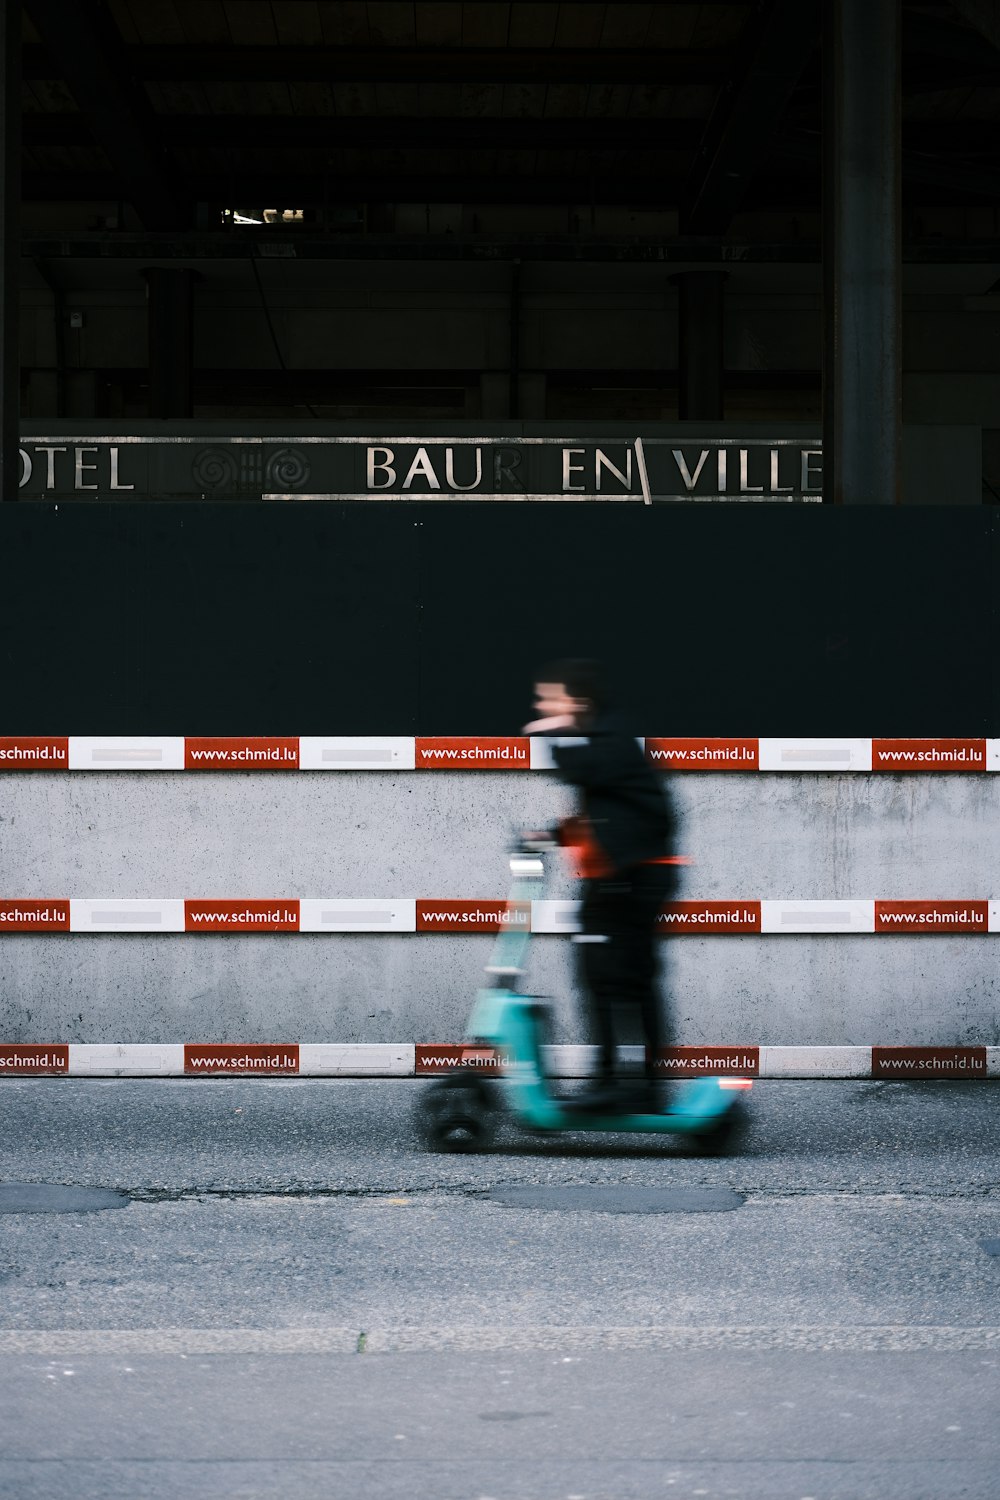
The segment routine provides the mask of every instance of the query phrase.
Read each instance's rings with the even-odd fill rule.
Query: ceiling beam
[[[160,114],[155,117],[157,136],[169,148],[300,150],[307,149],[557,150],[615,151],[640,149],[695,151],[705,136],[705,120],[685,117],[481,117],[188,114]],[[970,118],[903,120],[903,143],[908,149],[946,161],[949,157],[996,159],[994,121]],[[35,112],[23,115],[23,145],[35,149],[81,146],[88,118],[77,112]],[[819,118],[796,112],[795,119],[785,116],[780,136],[771,146],[776,155],[804,153],[785,146],[799,136],[813,134],[818,142]]]
[[[684,195],[681,226],[684,233],[698,234],[724,231],[739,208],[756,173],[769,154],[779,123],[803,72],[817,51],[821,33],[821,8],[818,0],[760,0],[746,29],[745,66],[725,84],[707,126]]]
[[[508,150],[577,150],[608,151],[658,148],[687,151],[695,148],[703,133],[703,121],[671,118],[543,117],[467,117],[319,115],[160,115],[156,117],[157,135],[164,145],[179,148],[353,149]],[[81,127],[87,123],[77,114],[35,112],[24,115],[23,138],[27,147],[81,145]]]
[[[238,228],[158,235],[123,231],[25,232],[22,237],[22,255],[33,259],[152,263],[243,260],[280,253],[283,258],[301,260],[463,261],[491,265],[517,258],[543,263],[579,262],[670,265],[725,265],[819,264],[819,243],[802,238],[786,243],[743,243],[705,239],[682,241],[672,236],[646,234],[641,237],[583,236],[577,233],[533,235],[448,234],[334,234],[320,230],[300,234],[276,226],[268,229]],[[978,258],[1000,262],[1000,246],[990,243]],[[946,252],[954,259],[955,247],[949,245]],[[930,249],[945,251],[935,240]],[[959,260],[970,251],[965,245]]]
[[[480,117],[188,114],[155,116],[158,138],[170,148],[264,148],[272,150],[335,149],[527,150],[575,149],[598,151],[645,149],[694,151],[705,137],[705,119],[685,117]],[[995,160],[994,121],[963,117],[948,119],[906,119],[902,125],[904,147],[946,162],[950,157]],[[88,118],[77,112],[35,112],[23,115],[23,144],[34,150],[82,145]],[[816,138],[815,159],[818,163],[819,116],[797,111],[794,119],[786,115],[773,153],[806,155],[786,143],[811,134]]]
[[[154,133],[152,111],[141,90],[133,85],[118,34],[105,8],[94,0],[25,0],[27,10],[49,54],[81,111],[83,126],[107,156],[115,175],[114,197],[129,200],[145,228],[154,229],[182,228],[191,217],[168,169]]]
[[[132,77],[148,82],[299,82],[524,83],[721,83],[733,70],[737,56],[731,49],[535,48],[452,48],[123,45],[125,71]],[[24,77],[29,80],[63,77],[63,53],[47,30],[41,46],[25,46],[23,58]],[[64,0],[71,10],[74,0]]]
[[[374,203],[499,204],[565,205],[585,211],[599,204],[669,209],[678,207],[684,190],[684,179],[645,175],[624,175],[614,170],[572,175],[491,174],[487,172],[463,174],[362,174],[346,176],[244,169],[233,173],[192,173],[184,182],[194,201],[228,208],[271,207],[320,207],[324,205]],[[117,178],[112,174],[72,172],[64,169],[56,172],[29,170],[24,173],[23,194],[27,201],[115,202],[121,195]],[[810,173],[760,180],[755,185],[755,207],[794,207],[819,204],[819,184]]]
[[[22,236],[22,257],[59,261],[74,260],[155,263],[242,260],[279,253],[285,258],[320,262],[337,260],[459,262],[494,266],[512,259],[542,263],[648,264],[678,268],[715,265],[725,268],[783,266],[820,266],[820,244],[802,236],[789,241],[742,241],[718,236],[684,240],[672,235],[623,236],[566,234],[504,234],[373,234],[289,233],[277,227],[269,229],[207,230],[160,234],[114,231],[40,232],[27,229]],[[996,280],[995,268],[1000,264],[1000,239],[957,239],[933,238],[903,240],[903,263],[913,265],[982,266],[989,285]]]

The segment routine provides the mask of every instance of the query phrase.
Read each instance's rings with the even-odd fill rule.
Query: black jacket
[[[550,736],[552,753],[560,778],[578,789],[579,813],[589,821],[593,834],[615,871],[675,854],[676,818],[660,774],[650,767],[637,741],[611,716],[601,716],[585,731]]]

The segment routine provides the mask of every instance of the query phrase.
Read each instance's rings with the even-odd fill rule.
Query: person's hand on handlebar
[[[522,727],[521,733],[525,735],[549,732],[564,729],[571,730],[577,727],[577,722],[575,716],[567,714],[560,714],[538,719],[527,724]]]

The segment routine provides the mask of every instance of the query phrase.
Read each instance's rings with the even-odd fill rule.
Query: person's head
[[[548,662],[535,672],[535,709],[540,717],[571,716],[581,725],[592,719],[604,707],[604,693],[600,665],[592,659],[571,658]]]

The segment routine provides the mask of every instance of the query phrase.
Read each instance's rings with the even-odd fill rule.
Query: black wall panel
[[[172,504],[146,502],[0,506],[0,553],[4,593],[2,733],[383,734],[510,733],[528,716],[534,665],[553,655],[601,655],[637,730],[665,734],[1000,735],[1000,708],[995,680],[997,524],[991,508],[845,509],[795,505],[393,504]]]

